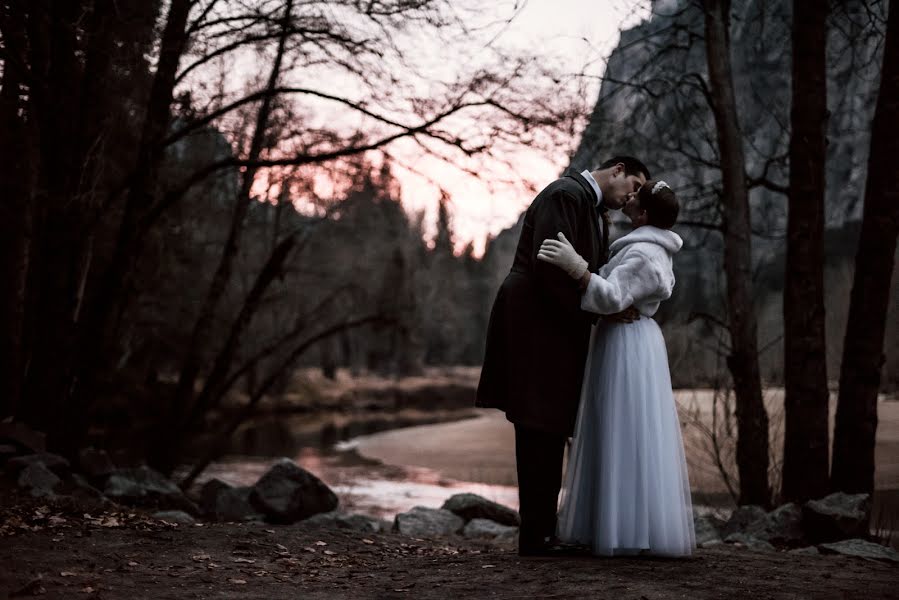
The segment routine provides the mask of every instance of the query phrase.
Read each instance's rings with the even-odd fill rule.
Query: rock
[[[749,549],[759,551],[770,551],[772,552],[776,550],[774,546],[768,542],[740,532],[736,532],[727,536],[724,540],[727,543],[735,543],[746,547]]]
[[[185,512],[176,510],[174,511],[160,511],[152,514],[152,516],[157,519],[172,523],[185,524],[191,525],[196,523],[196,520],[190,515]]]
[[[448,510],[442,509],[435,509],[417,506],[408,512],[397,514],[394,522],[393,529],[405,535],[422,538],[428,538],[451,535],[460,532],[466,523],[461,517]]]
[[[868,527],[871,507],[869,494],[859,494],[851,495],[838,492],[817,500],[813,500],[806,502],[802,509],[803,523],[803,530],[808,539],[815,543],[827,543],[852,538],[866,538],[869,534]]]
[[[321,513],[304,520],[302,524],[317,527],[329,527],[345,529],[368,533],[378,533],[386,530],[381,520],[363,515],[342,513],[333,511],[326,513]]]
[[[14,423],[2,422],[0,425],[0,442],[12,445],[19,449],[20,452],[35,453],[46,452],[46,435],[31,429],[21,423]]]
[[[98,450],[91,447],[82,449],[79,453],[79,466],[82,472],[89,478],[96,481],[103,480],[114,472],[116,468],[108,454],[103,450]]]
[[[724,524],[722,521],[714,517],[706,516],[694,518],[695,541],[697,546],[704,547],[721,543],[722,539],[720,531]]]
[[[17,483],[21,487],[29,490],[31,495],[36,497],[55,496],[54,491],[56,487],[62,481],[59,477],[40,462],[36,462],[25,467],[19,474]]]
[[[751,523],[744,529],[745,533],[757,539],[770,542],[793,543],[800,542],[804,539],[802,525],[802,509],[794,503],[787,503],[766,514],[761,518]]]
[[[742,532],[752,523],[762,518],[766,515],[766,511],[760,506],[754,505],[744,505],[736,508],[727,522],[721,529],[721,534],[724,538],[734,533]]]
[[[451,496],[441,508],[452,512],[467,521],[474,519],[487,519],[503,525],[518,527],[520,523],[520,516],[516,511],[475,494],[465,493]]]
[[[468,522],[463,529],[463,537],[470,539],[497,539],[495,538],[508,539],[513,538],[518,532],[518,527],[504,525],[488,519],[475,518]]]
[[[200,514],[199,508],[183,494],[178,486],[157,471],[145,466],[134,468],[117,469],[108,477],[104,489],[104,494],[115,501],[140,506],[152,505],[161,508],[183,510],[194,515]]]
[[[68,473],[70,468],[70,464],[68,460],[61,456],[51,453],[43,452],[14,457],[6,461],[6,468],[16,473],[31,465],[40,464],[58,475],[64,475]]]
[[[250,501],[252,487],[235,487],[217,479],[213,479],[205,483],[201,491],[200,503],[204,514],[217,520],[224,521],[241,521],[264,520],[265,515],[259,512]]]
[[[16,455],[18,452],[17,448],[13,445],[9,444],[0,444],[0,462],[3,462],[5,465],[6,460]]]
[[[820,552],[817,547],[813,546],[808,546],[806,547],[798,548],[788,551],[789,554],[808,555],[820,555]]]
[[[319,513],[333,511],[338,505],[338,498],[331,489],[313,474],[303,469],[287,458],[282,458],[269,469],[252,488],[250,500],[254,507],[265,514],[270,521],[281,523],[294,523]]]
[[[76,473],[72,475],[68,493],[81,502],[89,505],[104,506],[113,504],[101,491],[93,486],[82,476]]]
[[[888,547],[861,539],[850,539],[838,542],[821,544],[817,548],[823,552],[830,553],[836,553],[851,556],[872,559],[889,561],[899,563],[899,553]]]

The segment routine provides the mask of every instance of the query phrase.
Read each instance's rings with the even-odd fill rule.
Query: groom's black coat
[[[570,170],[539,193],[526,212],[511,271],[502,284],[495,300],[488,327],[485,357],[477,394],[476,406],[497,408],[505,411],[508,421],[534,429],[570,436],[574,429],[593,316],[580,309],[581,294],[577,282],[557,267],[537,259],[537,253],[543,241],[562,232],[588,264],[590,270],[595,272],[601,264],[604,246],[595,193],[588,182],[578,173]]]

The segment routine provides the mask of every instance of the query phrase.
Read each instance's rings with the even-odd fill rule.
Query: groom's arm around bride
[[[501,409],[515,426],[521,525],[519,549],[522,554],[541,553],[548,540],[555,534],[557,505],[565,440],[573,433],[593,316],[580,309],[581,293],[578,283],[563,271],[536,259],[542,242],[562,232],[585,261],[589,271],[596,271],[602,262],[606,245],[600,218],[601,200],[610,208],[620,208],[628,193],[634,192],[650,173],[640,161],[628,157],[615,157],[591,173],[570,171],[540,192],[526,211],[513,263],[496,296],[489,321],[484,361],[475,406]]]

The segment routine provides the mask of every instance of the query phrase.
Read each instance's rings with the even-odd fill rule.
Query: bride
[[[636,194],[632,194],[622,210],[635,227],[633,231],[610,245],[611,259],[597,274],[588,272],[587,265],[560,232],[558,240],[544,240],[537,258],[564,269],[584,289],[580,308],[597,314],[613,314],[633,305],[643,317],[631,323],[602,320],[593,328],[577,420],[564,481],[557,534],[561,541],[589,545],[595,555],[631,555],[688,556],[696,548],[690,490],[679,421],[673,397],[665,343],[660,328],[651,317],[673,290],[672,256],[681,249],[682,239],[670,230],[678,215],[678,201],[667,183],[648,181]]]

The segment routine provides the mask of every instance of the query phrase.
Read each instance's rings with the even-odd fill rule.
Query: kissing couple
[[[501,409],[514,426],[521,523],[518,553],[523,556],[549,556],[587,549],[602,556],[625,555],[688,556],[695,547],[692,505],[681,431],[673,396],[665,342],[658,324],[651,318],[675,287],[672,259],[682,246],[682,239],[671,230],[680,211],[676,195],[666,182],[652,180],[646,166],[634,157],[616,155],[592,171],[569,171],[540,192],[527,210],[511,270],[498,291],[490,317],[484,361],[475,406]],[[610,244],[608,210],[621,210],[630,220],[634,230]],[[563,484],[563,456],[568,438],[572,437]]]

